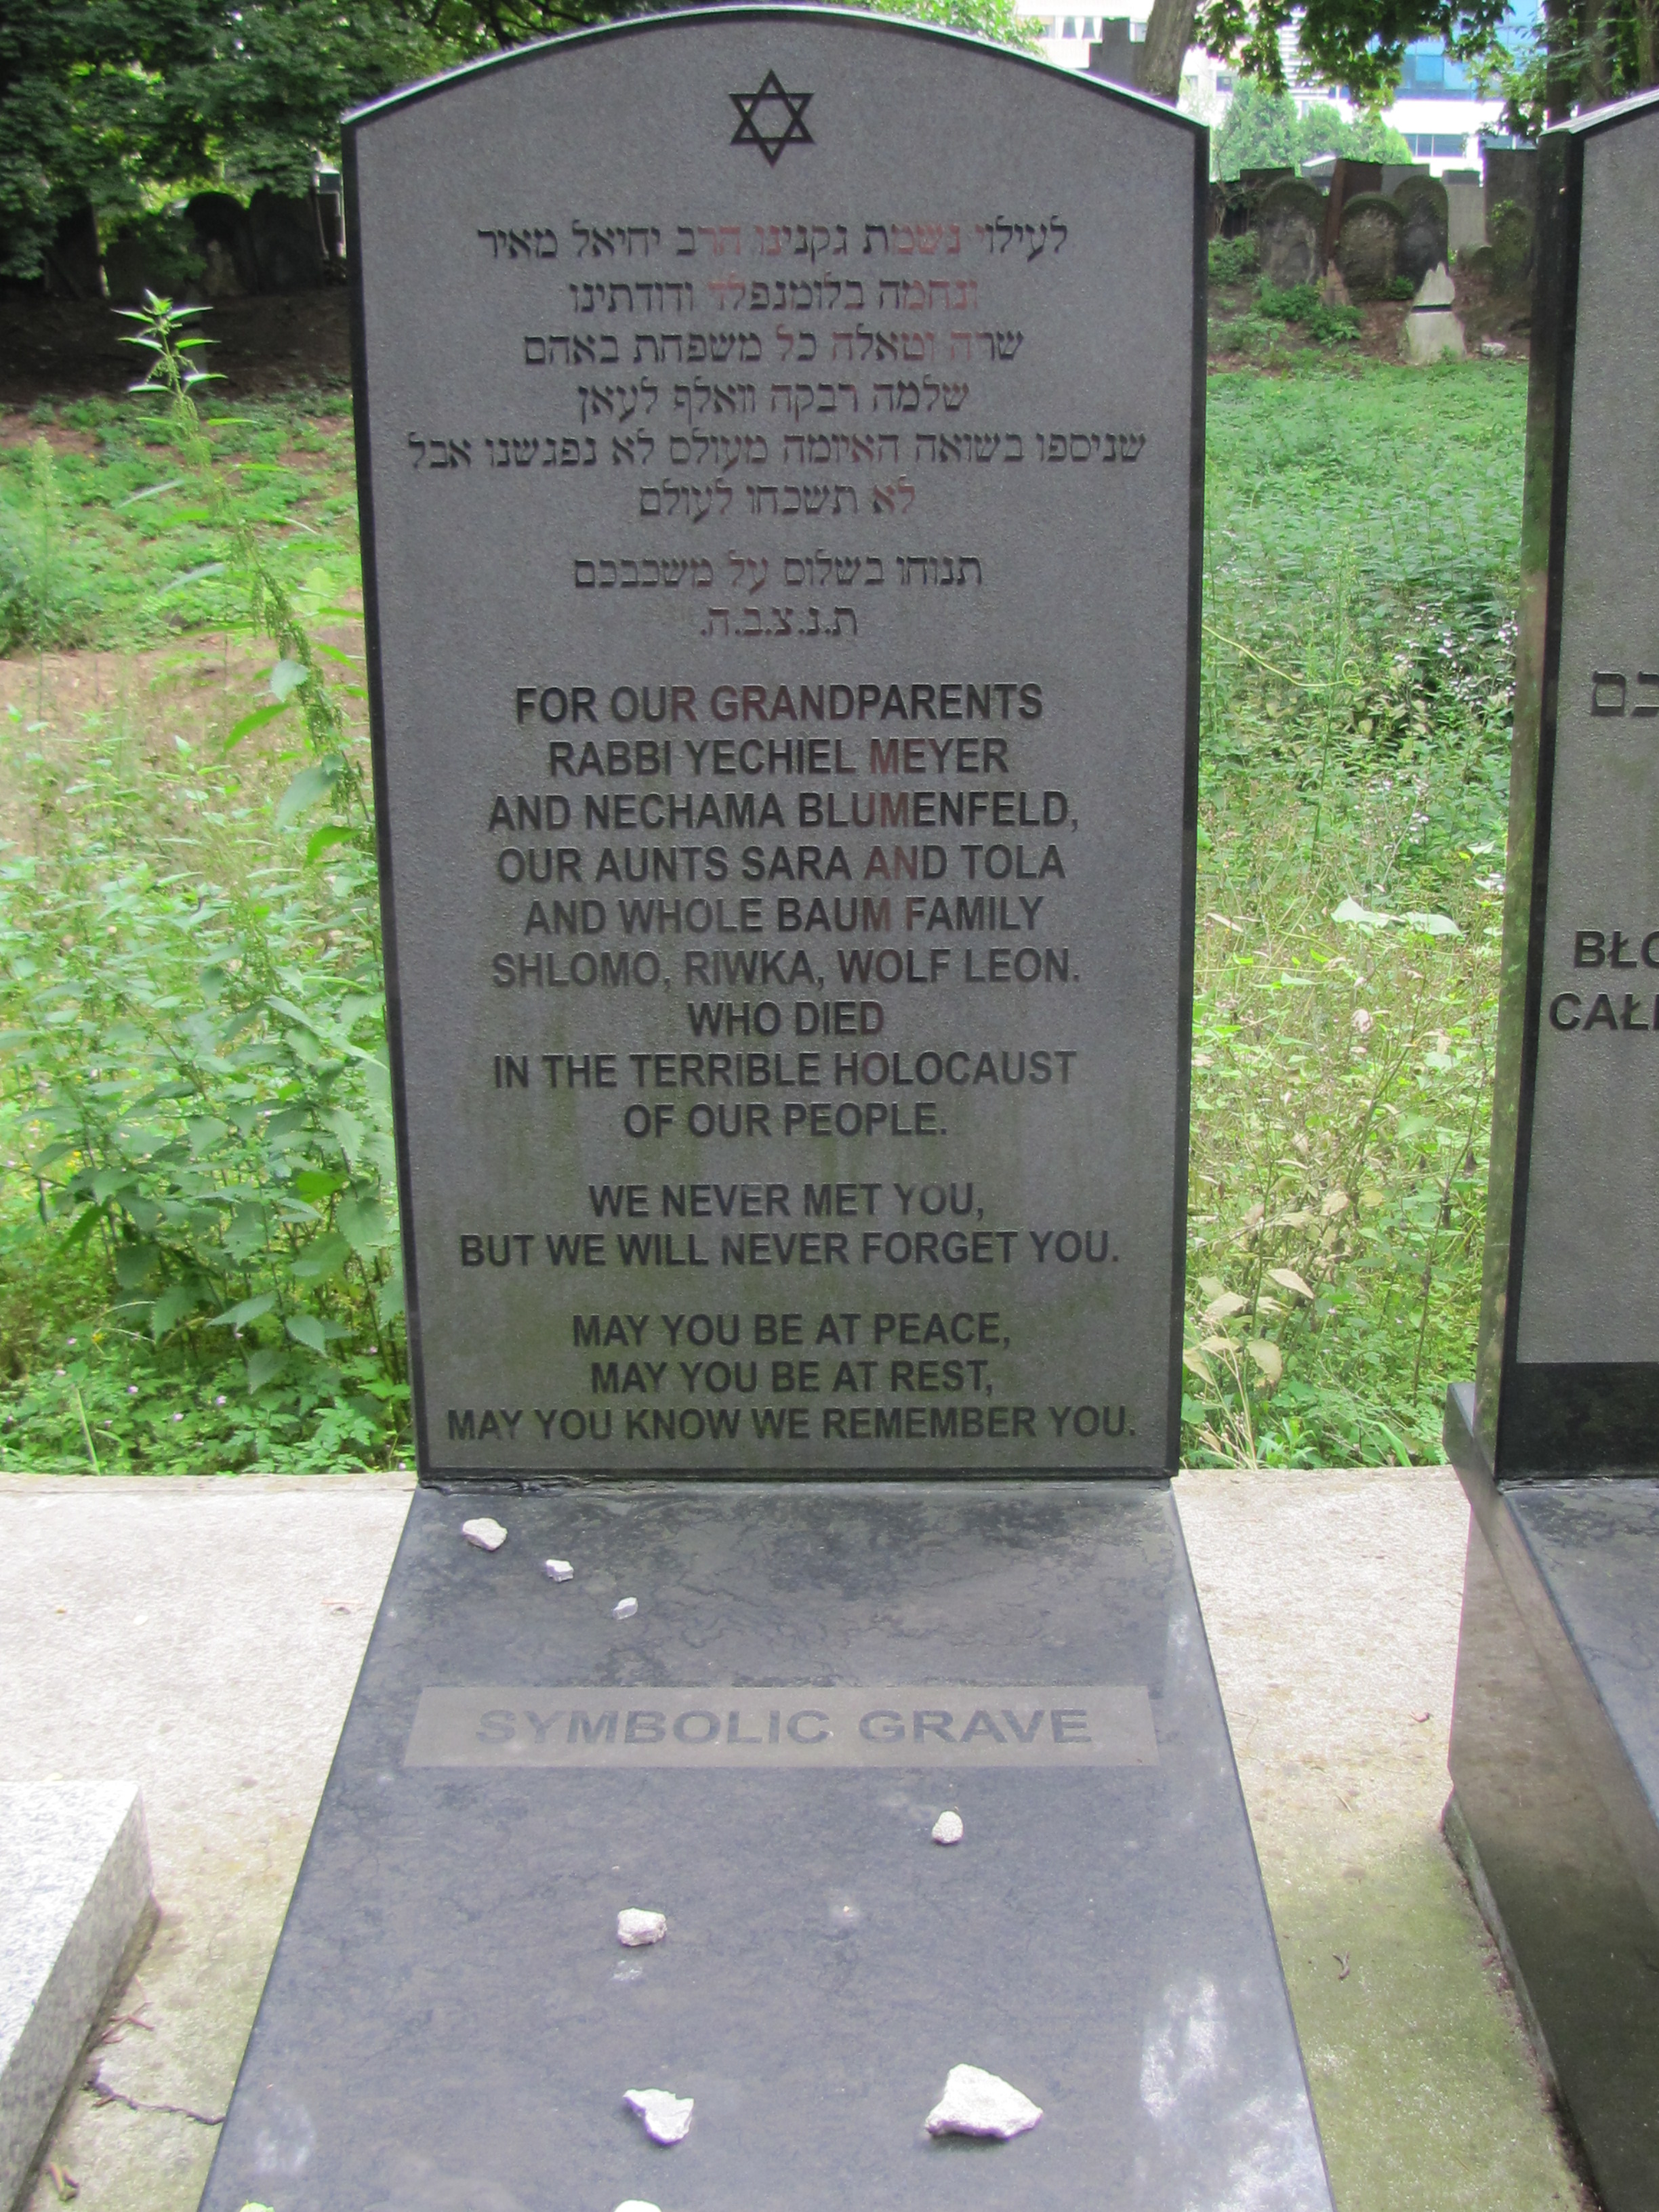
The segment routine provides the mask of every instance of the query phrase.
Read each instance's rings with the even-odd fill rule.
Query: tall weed
[[[1212,381],[1202,735],[1203,788],[1195,1017],[1185,1448],[1200,1462],[1311,1465],[1436,1457],[1445,1385],[1469,1370],[1478,1301],[1504,836],[1523,387],[1518,377],[1440,377],[1402,369],[1346,380],[1218,378]]]
[[[201,763],[181,741],[165,766],[115,732],[88,728],[90,750],[67,777],[15,711],[12,782],[27,793],[35,848],[0,865],[0,991],[9,1109],[56,1260],[87,1254],[51,1374],[15,1344],[6,1426],[32,1462],[64,1458],[99,1468],[382,1460],[402,1446],[406,1401],[374,850],[360,732],[349,719],[360,685],[330,682],[325,664],[350,657],[316,635],[316,620],[343,613],[290,587],[275,565],[195,405],[198,371],[181,312],[151,301],[139,332],[155,362],[143,389],[160,395],[191,521],[207,531],[246,610],[245,629],[276,647],[262,701],[232,725],[217,762]],[[302,763],[257,827],[229,755],[285,716],[303,739]]]

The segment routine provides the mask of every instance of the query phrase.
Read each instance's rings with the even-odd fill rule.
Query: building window
[[[1218,74],[1215,82],[1217,94],[1230,94],[1235,89],[1235,80],[1231,75]]]
[[[1095,19],[1091,17],[1084,17],[1082,27],[1082,37],[1086,40],[1093,40],[1095,37]]]
[[[1443,133],[1407,133],[1406,137],[1407,145],[1415,159],[1458,159],[1466,155],[1468,143],[1467,135]]]
[[[1061,35],[1066,40],[1074,40],[1076,36],[1076,19],[1068,17],[1064,20]]]

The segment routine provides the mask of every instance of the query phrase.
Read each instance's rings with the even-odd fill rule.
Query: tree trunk
[[[1659,40],[1656,40],[1656,18],[1659,14],[1655,0],[1632,0],[1638,83],[1638,89],[1649,88],[1659,82]]]
[[[1136,76],[1139,88],[1158,98],[1173,103],[1179,98],[1183,59],[1191,40],[1198,0],[1154,0],[1139,59]]]
[[[1613,99],[1611,44],[1613,29],[1605,0],[1584,0],[1583,34],[1583,60],[1577,91],[1577,106],[1580,113],[1607,103]]]
[[[1577,40],[1577,11],[1573,0],[1545,0],[1544,34],[1546,52],[1546,120],[1549,125],[1565,121],[1571,116],[1576,83],[1575,53]]]

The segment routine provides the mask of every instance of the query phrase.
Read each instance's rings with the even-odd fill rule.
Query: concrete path
[[[1512,1994],[1437,1823],[1450,1785],[1445,1771],[1469,1512],[1455,1474],[1438,1469],[1182,1475],[1176,1491],[1340,2212],[1595,2212],[1569,2164]]]
[[[72,2093],[46,2155],[78,2184],[82,2212],[195,2212],[233,2083],[406,1509],[408,1484],[85,1479],[4,1485],[0,1491],[0,1780],[135,1778],[143,1789],[161,1920],[147,1955],[114,2009],[122,2017],[90,2059],[104,2085],[150,2111]],[[44,2172],[26,2203],[31,2212],[57,2206],[60,2191]]]
[[[161,1917],[156,1936],[88,2066],[114,2100],[72,2092],[47,2153],[86,2212],[194,2212],[276,1935],[405,1510],[404,1481],[102,1480],[0,1480],[0,1779],[135,1778],[143,1789]],[[1341,2212],[1581,2212],[1589,2203],[1568,2166],[1511,2000],[1458,1873],[1438,1836],[1468,1512],[1453,1476],[1437,1471],[1182,1477],[1177,1491]],[[43,2171],[27,2212],[64,2201]]]

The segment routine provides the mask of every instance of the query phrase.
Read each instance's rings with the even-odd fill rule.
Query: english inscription
[[[1158,1765],[1158,1753],[1148,1692],[1143,1686],[933,1686],[846,1688],[679,1687],[425,1688],[403,1761],[406,1767],[800,1768],[1034,1768]]]

